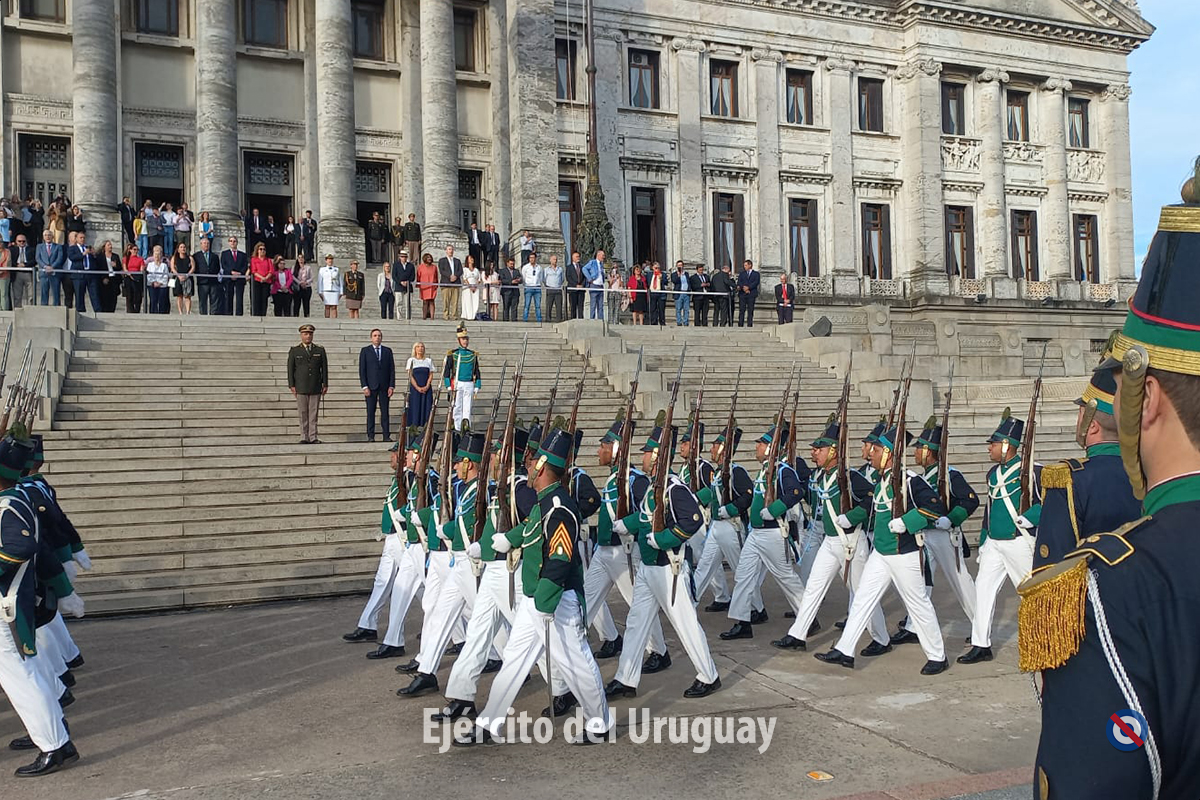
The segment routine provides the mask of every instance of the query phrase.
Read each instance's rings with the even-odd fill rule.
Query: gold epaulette
[[[1066,489],[1072,481],[1073,466],[1068,462],[1060,462],[1043,468],[1040,479],[1043,491],[1050,489]]]
[[[1127,538],[1130,533],[1150,518],[1142,517],[1111,532],[1090,536],[1058,563],[1042,569],[1026,578],[1017,589],[1022,601],[1019,607],[1019,669],[1029,672],[1060,667],[1078,652],[1086,630],[1087,585],[1089,565],[1094,558],[1114,567],[1133,554],[1134,548]]]

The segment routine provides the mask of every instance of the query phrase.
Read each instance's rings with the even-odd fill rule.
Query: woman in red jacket
[[[635,265],[627,286],[630,291],[630,309],[634,325],[645,325],[645,316],[648,306],[647,292],[649,287],[641,265]]]
[[[266,316],[268,299],[271,285],[274,279],[274,266],[271,260],[267,255],[265,244],[260,243],[255,247],[250,263],[251,291],[251,315],[260,317]]]
[[[297,288],[295,275],[285,264],[282,256],[276,256],[273,261],[273,271],[270,292],[274,308],[274,317],[292,316],[293,295]]]

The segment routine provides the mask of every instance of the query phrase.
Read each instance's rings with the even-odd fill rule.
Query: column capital
[[[941,63],[931,58],[912,60],[901,65],[897,68],[896,75],[901,81],[908,81],[920,75],[936,78],[941,74],[943,67]]]
[[[671,45],[672,49],[677,52],[684,51],[688,52],[703,53],[707,50],[703,42],[690,37],[677,37],[672,40]]]
[[[1044,91],[1050,93],[1056,93],[1063,94],[1071,92],[1073,88],[1072,82],[1063,78],[1050,78],[1043,83],[1040,88]]]
[[[994,83],[998,85],[1009,83],[1010,78],[1009,73],[998,67],[985,69],[976,76],[976,81],[980,83],[987,84]]]
[[[824,60],[823,65],[826,70],[833,73],[850,73],[858,66],[853,60],[836,57],[832,57]]]
[[[1127,84],[1113,84],[1106,87],[1102,92],[1100,96],[1102,101],[1110,101],[1127,102],[1130,98],[1132,94],[1132,88]]]
[[[751,57],[754,62],[765,62],[777,64],[783,63],[784,59],[783,54],[777,50],[756,48],[751,51]]]

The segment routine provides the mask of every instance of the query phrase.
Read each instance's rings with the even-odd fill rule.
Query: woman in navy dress
[[[430,416],[433,398],[431,386],[432,360],[426,357],[425,344],[419,341],[414,344],[411,355],[406,364],[409,386],[407,424],[420,427],[426,424]]]

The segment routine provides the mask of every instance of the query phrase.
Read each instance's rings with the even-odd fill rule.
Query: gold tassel
[[[1051,577],[1021,589],[1021,602],[1019,608],[1019,668],[1025,673],[1060,667],[1076,654],[1084,637],[1088,566],[1088,558],[1079,558],[1073,566]]]

